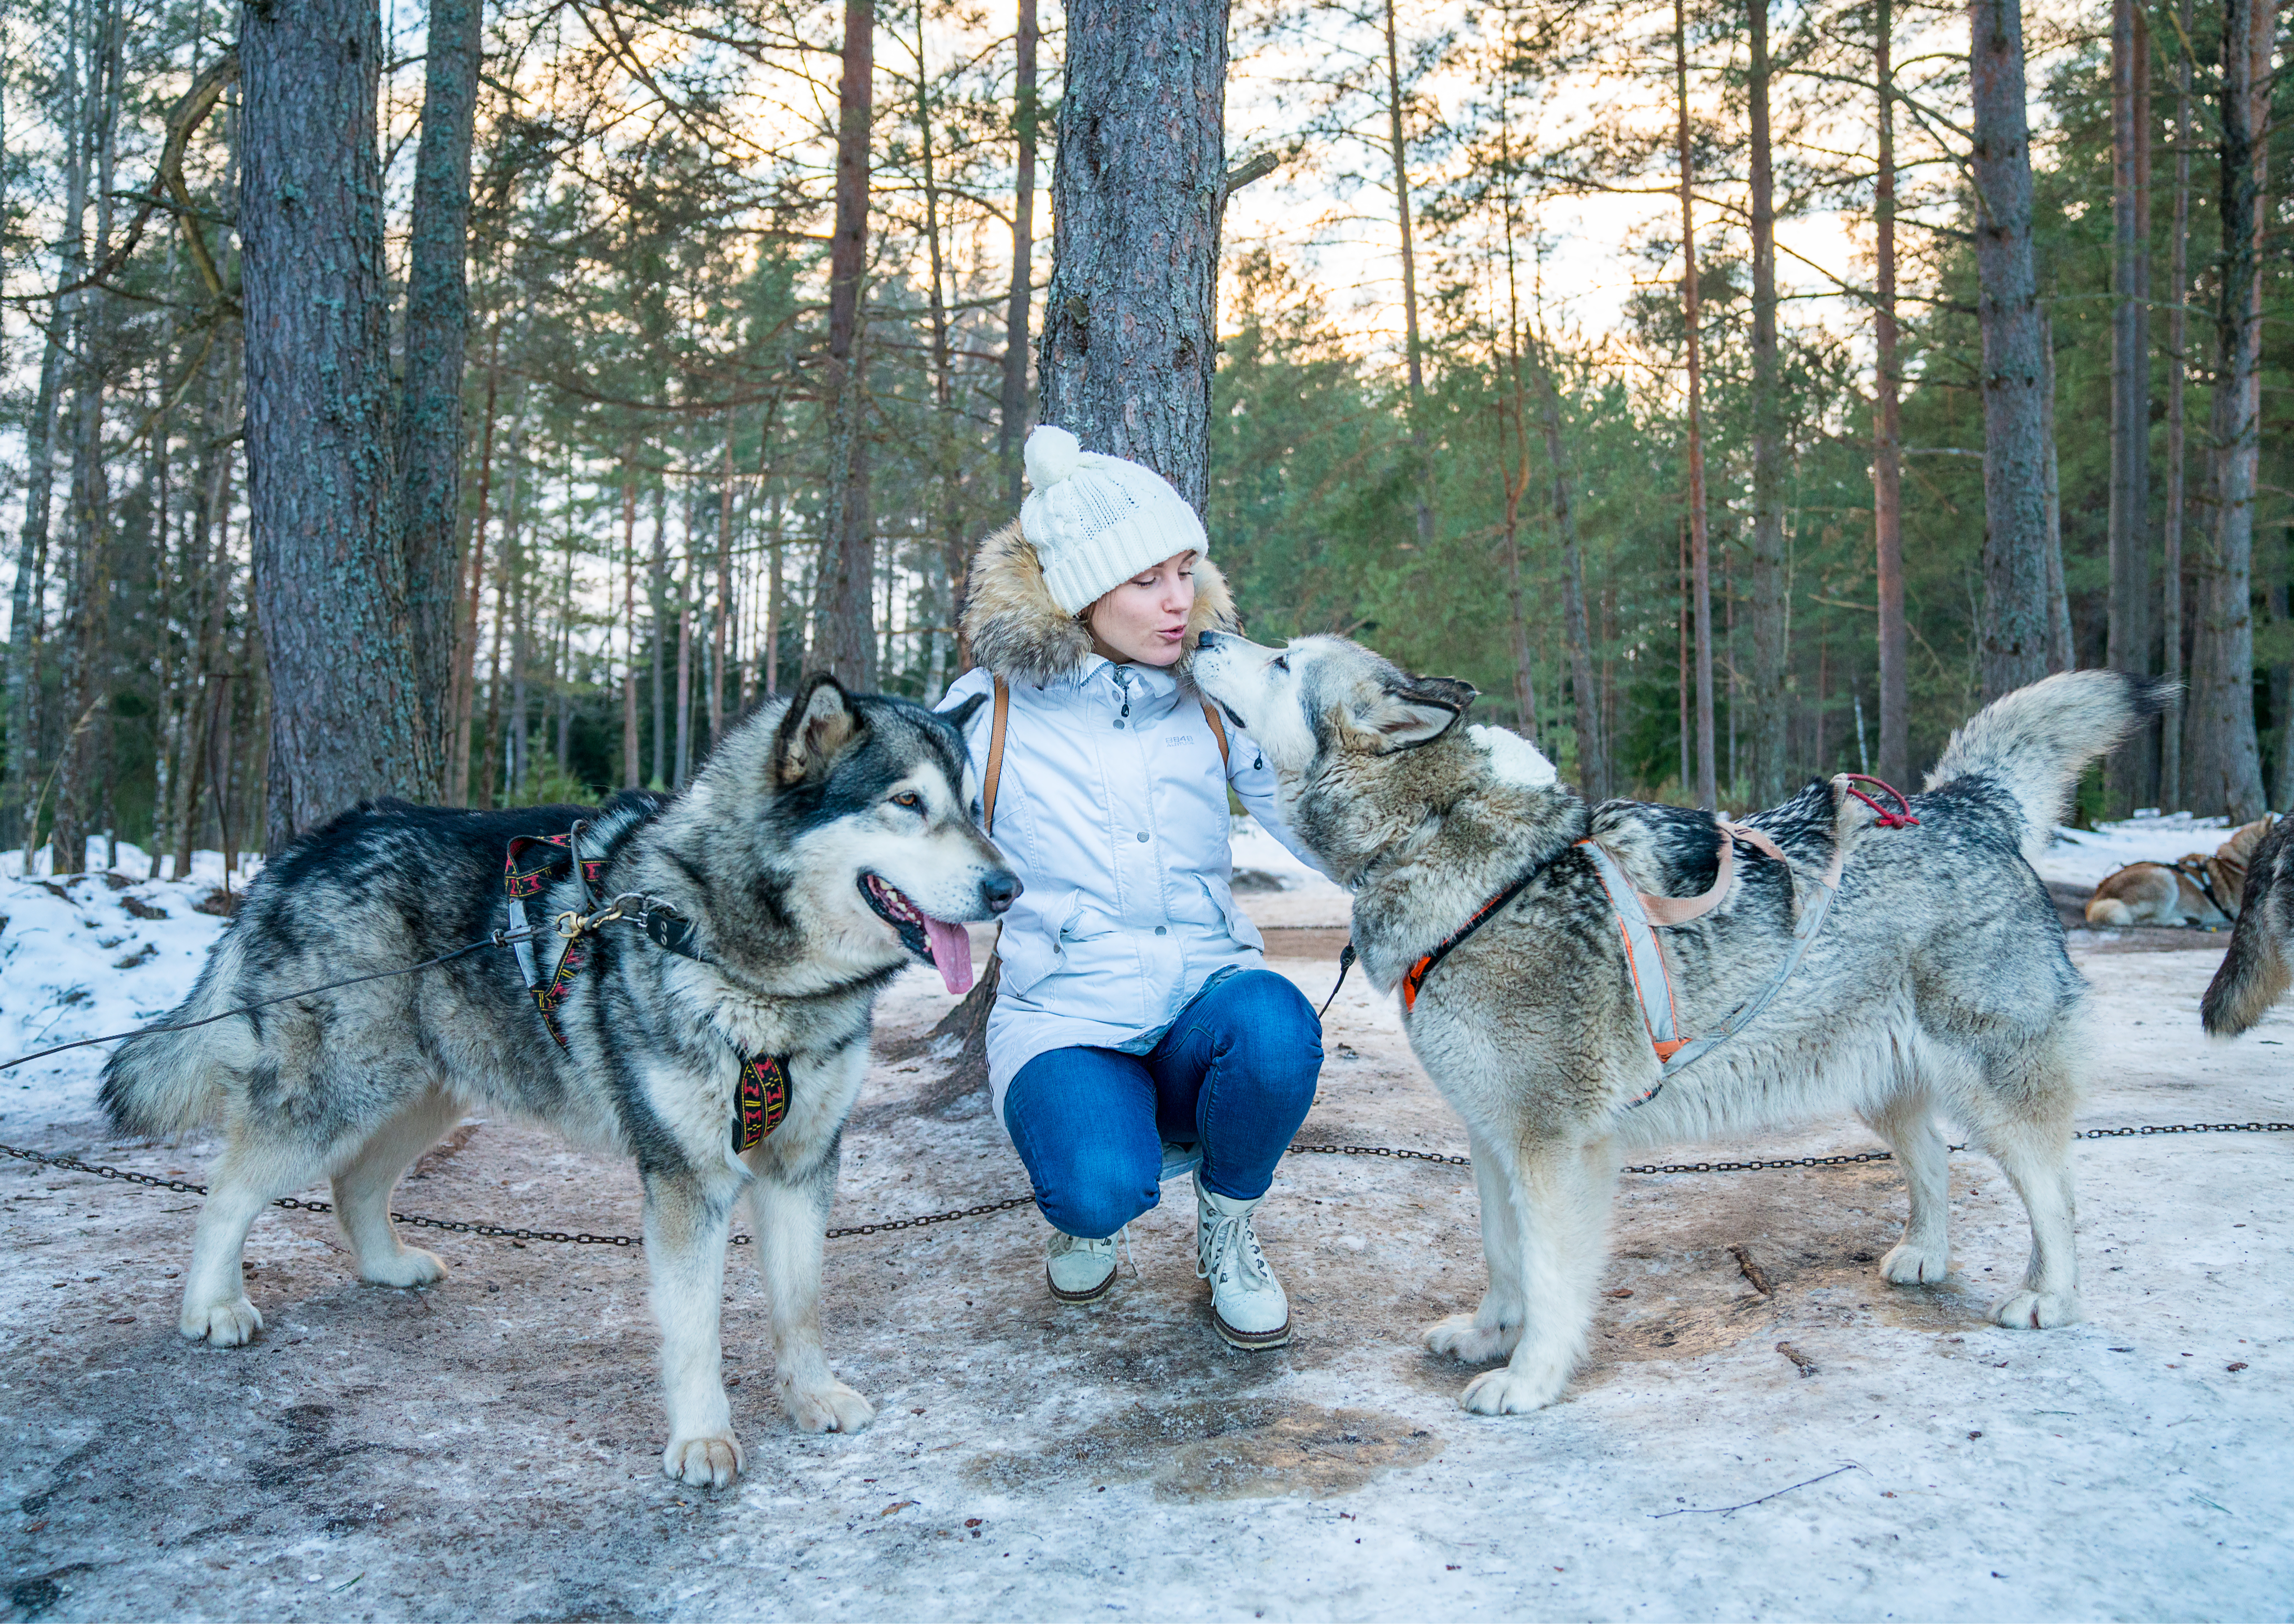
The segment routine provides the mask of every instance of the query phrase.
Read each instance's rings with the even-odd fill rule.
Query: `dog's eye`
[[[1276,656],[1272,662],[1273,668],[1287,674],[1290,670],[1287,654]]]
[[[893,804],[912,811],[922,811],[923,808],[923,801],[918,794],[912,791],[904,791],[891,797]]]

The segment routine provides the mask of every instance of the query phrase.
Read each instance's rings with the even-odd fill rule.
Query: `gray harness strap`
[[[1837,895],[1841,853],[1826,876],[1804,875],[1787,862],[1799,905],[1789,949],[1767,983],[1730,1013],[1712,1031],[1694,1039],[1682,1039],[1667,963],[1645,902],[1613,855],[1595,840],[1582,841],[1618,916],[1632,983],[1660,1068],[1658,1083],[1627,1104],[1631,1109],[1653,1100],[1667,1082],[1745,1028],[1786,984],[1822,926]],[[1799,882],[1805,876],[1814,893],[1802,900]],[[1662,987],[1662,1000],[1651,997],[1652,982]],[[1723,830],[1725,857],[1732,831]]]

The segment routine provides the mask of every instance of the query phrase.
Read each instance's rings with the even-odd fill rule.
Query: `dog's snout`
[[[1000,870],[992,871],[981,882],[980,888],[983,902],[992,914],[999,916],[1006,913],[1024,889],[1021,881],[1011,871]]]

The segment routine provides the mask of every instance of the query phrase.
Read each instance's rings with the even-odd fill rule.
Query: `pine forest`
[[[2161,807],[2242,821],[2294,803],[2294,456],[2266,415],[2294,364],[2294,270],[2281,253],[2275,12],[2250,0],[1179,0],[1066,12],[1037,0],[9,0],[0,6],[0,512],[9,596],[0,838],[69,872],[129,841],[184,873],[194,848],[259,853],[366,793],[510,807],[681,784],[729,722],[815,670],[930,702],[969,663],[956,625],[970,549],[1018,511],[1021,448],[1057,357],[1123,341],[1133,320],[1060,262],[1089,176],[1119,162],[1143,177],[1119,204],[1195,220],[1216,244],[1216,344],[1210,375],[1207,459],[1162,469],[1199,506],[1253,637],[1337,632],[1481,689],[1476,716],[1531,735],[1586,792],[1748,808],[1843,768],[1914,781],[1980,702],[2053,670],[2103,665],[2181,678],[2184,702],[2080,792],[2087,819]],[[1133,150],[1084,70],[1124,52],[1216,61],[1224,40],[1225,116],[1169,151]]]

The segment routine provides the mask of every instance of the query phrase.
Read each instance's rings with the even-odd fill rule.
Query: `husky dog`
[[[2152,923],[2177,926],[2189,922],[2211,927],[2233,922],[2240,915],[2241,893],[2254,853],[2278,820],[2268,815],[2233,832],[2212,856],[2190,853],[2172,865],[2142,861],[2116,871],[2100,881],[2083,912],[2088,923],[2105,927]]]
[[[1403,1019],[1415,1052],[1468,1127],[1490,1283],[1477,1311],[1429,1327],[1427,1345],[1470,1363],[1511,1356],[1464,1389],[1465,1408],[1485,1415],[1528,1411],[1559,1399],[1587,1339],[1621,1148],[1718,1136],[1845,1107],[1893,1146],[1909,1185],[1910,1219],[1880,1272],[1900,1285],[1946,1278],[1947,1149],[1931,1118],[1948,1113],[2001,1165],[2027,1206],[2034,1244],[2023,1284],[1990,1311],[2006,1327],[2059,1327],[2078,1312],[2069,1147],[2082,1060],[2082,981],[2068,960],[2060,919],[2031,866],[2084,764],[2162,706],[2167,687],[2104,671],[2062,674],[2000,699],[1961,728],[1912,808],[1917,826],[1884,828],[1841,778],[1749,819],[1791,867],[1747,845],[1729,853],[1734,878],[1710,912],[1664,932],[1672,1004],[1685,1036],[1708,1035],[1769,986],[1835,854],[1844,859],[1835,902],[1787,985],[1730,1040],[1664,1078],[1612,899],[1587,837],[1598,840],[1639,893],[1679,899],[1715,888],[1725,834],[1710,813],[1617,800],[1590,810],[1525,742],[1500,730],[1457,726],[1476,690],[1452,679],[1415,678],[1343,638],[1307,637],[1279,651],[1209,632],[1192,656],[1192,680],[1265,751],[1293,830],[1354,892],[1353,939],[1375,984],[1420,986]],[[1522,888],[1428,970],[1418,968],[1517,881]],[[1658,966],[1639,962],[1645,991],[1665,999]]]
[[[2200,1011],[2206,1031],[2217,1037],[2233,1037],[2250,1028],[2294,981],[2289,964],[2294,962],[2294,816],[2282,817],[2252,853],[2246,873],[2240,911],[2229,949],[2204,995]]]
[[[105,1070],[102,1102],[122,1132],[172,1135],[219,1115],[228,1135],[198,1225],[179,1327],[222,1347],[247,1343],[264,1323],[243,1287],[240,1250],[252,1222],[272,1199],[327,1176],[363,1280],[416,1287],[444,1278],[440,1259],[401,1244],[389,1218],[390,1196],[403,1169],[474,1106],[529,1115],[582,1143],[634,1157],[645,1186],[644,1238],[663,1348],[670,1436],[663,1469],[690,1484],[728,1484],[744,1464],[720,1373],[720,1306],[731,1212],[745,1190],[770,1310],[781,1398],[800,1428],[854,1431],[873,1418],[871,1404],[833,1376],[820,1345],[818,1311],[825,1221],[833,1196],[841,1129],[864,1077],[874,999],[907,963],[928,960],[958,992],[972,980],[965,922],[1005,912],[1020,885],[973,824],[962,721],[814,677],[797,696],[740,724],[677,798],[626,793],[598,812],[567,807],[481,813],[369,802],[306,836],[267,865],[171,1023],[194,1020],[307,987],[415,964],[505,927],[505,853],[515,838],[564,832],[582,817],[581,856],[599,865],[590,904],[570,869],[527,905],[545,922],[637,893],[674,909],[676,952],[628,922],[606,924],[570,943],[548,930],[531,946],[542,984],[562,987],[551,1027],[507,947],[123,1045]],[[786,1116],[745,1154],[736,1154],[746,1061],[761,1055],[777,1076]],[[576,970],[553,977],[578,946]]]

